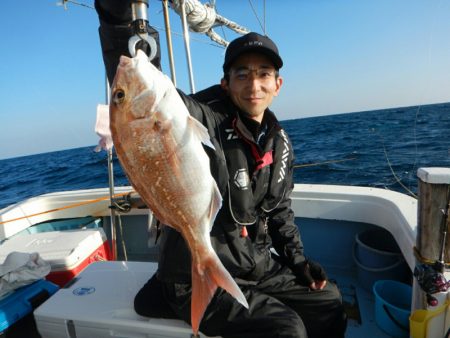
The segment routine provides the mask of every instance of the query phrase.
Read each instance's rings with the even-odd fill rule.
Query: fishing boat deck
[[[191,337],[191,331],[189,326],[180,320],[169,319],[145,318],[137,315],[132,308],[132,299],[136,291],[156,269],[156,264],[145,262],[99,262],[92,265],[84,271],[76,281],[60,291],[59,295],[47,301],[35,314],[43,338],[52,338],[65,337],[67,323],[75,323],[71,331],[76,332],[76,337],[90,337],[89,333],[97,332],[98,337],[108,337],[112,332],[123,337]],[[335,269],[328,269],[329,277],[336,282],[340,287],[349,316],[346,338],[359,338],[363,337],[380,338],[391,337],[379,328],[374,320],[374,299],[372,294],[361,288],[353,274],[348,271],[339,271]],[[89,285],[96,289],[97,297],[87,307],[83,302],[87,297],[74,297],[73,292]],[[110,291],[116,291],[118,286],[123,286],[124,282],[128,284],[129,288],[122,288],[120,297],[116,301]],[[92,270],[102,275],[101,287],[95,283],[96,278],[92,278]],[[114,271],[123,268],[123,274],[119,275]],[[129,281],[130,275],[134,276],[133,280]],[[203,338],[207,338],[203,334],[199,334]],[[125,298],[130,298],[127,302]],[[124,308],[123,304],[128,304]],[[67,306],[70,302],[71,306]]]
[[[349,320],[346,338],[358,338],[365,337],[378,338],[391,337],[379,328],[375,321],[375,298],[373,292],[363,285],[358,277],[358,269],[354,257],[355,236],[359,233],[378,227],[371,224],[359,222],[303,218],[297,217],[296,221],[301,233],[307,257],[321,263],[324,267],[330,280],[337,284],[342,294]],[[128,260],[147,260],[157,261],[157,248],[146,248],[146,241],[139,244],[143,239],[130,232],[131,228],[124,228],[124,235],[128,242],[133,242],[135,246],[134,250],[129,249]],[[121,250],[119,245],[119,259],[123,258]],[[141,218],[135,225],[145,223]],[[146,252],[140,252],[136,250],[139,246]],[[144,216],[134,216],[139,218]],[[406,279],[411,278],[407,275]]]
[[[324,267],[330,280],[336,283],[341,292],[349,320],[346,338],[354,338],[369,337],[374,338],[391,337],[375,323],[375,297],[372,290],[367,290],[368,282],[364,280],[365,276],[358,276],[361,270],[357,266],[354,255],[356,235],[365,231],[378,228],[371,224],[359,222],[297,218],[296,223],[300,229],[305,249],[306,256],[321,263]],[[404,276],[405,281],[410,280],[411,276]]]
[[[327,272],[331,280],[336,282],[342,294],[348,318],[348,325],[346,334],[346,338],[359,338],[364,337],[379,338],[392,337],[389,335],[379,328],[375,321],[375,299],[373,293],[366,290],[358,283],[356,275],[356,269],[350,272],[337,269],[332,269],[328,268]]]
[[[414,239],[416,209],[415,202],[406,196],[386,191],[348,187],[335,187],[296,185],[293,195],[293,207],[296,215],[302,215],[294,220],[299,228],[307,257],[318,262],[324,266],[330,280],[335,281],[341,291],[349,318],[346,338],[374,337],[391,337],[380,329],[375,321],[375,298],[373,292],[365,288],[358,275],[358,267],[354,259],[355,235],[374,228],[385,228],[392,234],[399,245],[405,259],[410,267],[411,256],[405,253]],[[79,228],[102,227],[110,240],[111,222],[107,199],[99,199],[107,194],[105,188],[81,191],[54,193],[33,198],[2,210],[0,220],[20,218],[2,229],[4,237],[11,236],[11,232],[23,230],[32,233],[30,221],[49,230],[58,230],[53,227],[56,222],[65,229],[75,226]],[[122,230],[117,232],[117,260],[133,262],[156,262],[158,250],[149,239],[151,219],[148,209],[133,209],[128,213],[120,215]],[[166,327],[168,331],[164,337],[190,337],[190,328],[180,321],[152,319],[148,322],[156,323],[159,328]],[[83,204],[82,210],[73,208],[60,208],[72,203],[78,205]],[[169,327],[176,328],[177,334],[171,336]],[[44,214],[37,213],[43,210],[60,210]],[[127,314],[131,319],[133,312],[132,306]],[[118,189],[120,193],[127,192],[129,188]],[[139,326],[147,319],[139,318]],[[131,305],[135,293],[129,296]],[[50,337],[67,337],[63,334]],[[27,218],[35,212],[38,216]],[[114,293],[108,296],[113,298],[118,295]],[[149,332],[149,336],[156,337],[153,333]]]

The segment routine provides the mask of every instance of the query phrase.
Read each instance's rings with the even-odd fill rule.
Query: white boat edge
[[[398,192],[378,188],[355,186],[308,184],[295,184],[291,197],[293,209],[296,217],[300,217],[333,220],[340,220],[369,223],[386,229],[392,234],[400,248],[409,266],[413,271],[415,260],[412,249],[415,245],[417,230],[417,199]],[[109,188],[97,188],[93,189],[65,191],[49,193],[30,198],[0,210],[0,240],[7,238],[30,226],[47,220],[87,216],[109,216]],[[115,187],[115,194],[121,194],[134,191],[131,186]],[[133,214],[148,213],[146,209],[133,209]]]

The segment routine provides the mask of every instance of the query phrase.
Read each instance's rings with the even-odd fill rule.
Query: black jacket
[[[270,247],[274,247],[282,261],[293,268],[300,263],[304,262],[303,247],[291,208],[290,194],[293,188],[292,172],[293,168],[293,152],[290,140],[271,111],[266,110],[262,125],[266,127],[264,131],[264,141],[258,143],[256,139],[260,133],[257,125],[253,126],[251,120],[246,119],[218,85],[191,96],[180,93],[191,115],[207,127],[215,150],[204,147],[210,159],[211,171],[223,196],[223,205],[217,216],[211,232],[212,245],[225,267],[238,282],[243,284],[261,279],[276,267],[277,263],[271,258]],[[181,235],[176,231],[168,227],[164,227],[161,236],[158,275],[159,280],[168,282],[191,283],[191,260],[189,251]]]

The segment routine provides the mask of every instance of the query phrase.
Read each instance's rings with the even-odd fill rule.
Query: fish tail
[[[211,255],[201,265],[195,262],[192,265],[192,290],[191,313],[191,323],[194,334],[197,335],[201,320],[207,307],[214,295],[218,287],[220,287],[229,293],[241,304],[248,309],[248,304],[246,299],[239,287],[216,255]]]

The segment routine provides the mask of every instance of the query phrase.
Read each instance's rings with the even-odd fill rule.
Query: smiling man
[[[221,86],[228,94],[233,102],[246,114],[257,122],[261,123],[266,109],[270,106],[274,97],[278,95],[282,84],[282,79],[279,75],[279,70],[282,66],[282,61],[278,54],[275,44],[269,39],[256,33],[249,33],[249,34],[232,42],[227,50],[223,67],[225,75],[221,82]]]
[[[293,188],[293,165],[294,157],[291,142],[269,107],[280,91],[283,81],[279,73],[283,63],[276,45],[269,37],[255,33],[250,33],[231,42],[226,51],[223,67],[224,75],[219,84],[192,95],[180,94],[190,113],[207,128],[214,148],[204,147],[210,159],[210,169],[223,198],[223,203],[214,222],[210,235],[213,248],[244,294],[250,309],[245,308],[226,292],[220,289],[215,294],[203,317],[199,330],[209,336],[258,338],[289,337],[293,338],[344,337],[346,326],[346,318],[340,294],[335,284],[327,280],[325,272],[320,265],[306,258],[292,209],[290,195]],[[180,233],[169,227],[162,227],[158,271],[135,296],[135,309],[140,314],[146,316],[181,318],[190,324],[191,313],[191,256],[186,244]],[[121,54],[128,55],[127,36],[131,36],[129,2],[122,0],[96,0],[96,7],[100,20],[100,37],[108,77],[111,84]],[[149,27],[149,31],[156,35],[155,31]]]

